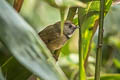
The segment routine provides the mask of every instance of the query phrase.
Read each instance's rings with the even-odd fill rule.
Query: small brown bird
[[[77,27],[69,21],[65,21],[64,26],[63,34],[61,37],[60,32],[61,32],[60,21],[52,25],[47,26],[45,29],[40,32],[39,33],[40,38],[42,39],[47,46],[48,48],[51,52],[53,56],[57,61],[59,54],[52,53],[55,52],[57,50],[61,49],[63,46],[71,36]]]

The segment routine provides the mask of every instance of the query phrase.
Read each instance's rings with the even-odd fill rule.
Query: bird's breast
[[[48,48],[52,51],[59,49],[62,47],[63,47],[63,46],[66,42],[68,40],[64,34],[63,36],[61,36],[52,41],[47,44]]]

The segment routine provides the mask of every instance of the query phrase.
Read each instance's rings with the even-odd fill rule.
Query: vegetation
[[[79,1],[75,0],[0,0],[0,80],[95,80],[110,80],[120,80],[120,33],[119,29],[120,23],[119,24],[120,18],[119,14],[120,12],[120,7],[119,0],[111,1],[113,0],[83,0]],[[59,59],[56,63],[46,45],[43,42],[39,37],[37,33],[44,29],[47,26],[53,24],[58,21],[61,21],[61,36],[63,32],[64,20],[70,20],[76,25],[80,27],[79,29],[75,31],[72,37],[64,46],[61,50]]]

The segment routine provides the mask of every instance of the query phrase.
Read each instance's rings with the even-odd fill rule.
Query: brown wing
[[[54,40],[59,37],[59,32],[56,31],[53,25],[49,25],[51,26],[46,27],[44,30],[39,33],[39,35],[46,44],[53,40]]]
[[[51,25],[47,27],[45,29],[39,33],[39,35],[41,38],[45,43],[50,50],[53,51],[57,49],[60,49],[64,44],[67,40],[66,36],[62,35],[64,36],[60,36],[60,30],[59,26],[57,26],[53,25],[55,26]]]

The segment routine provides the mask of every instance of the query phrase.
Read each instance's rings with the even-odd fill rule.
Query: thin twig
[[[22,6],[24,0],[14,0],[14,5],[13,6],[17,12],[20,12],[20,10]]]
[[[82,34],[81,34],[82,32],[81,27],[82,29],[80,22],[80,19],[78,17],[79,22],[78,20],[79,25],[81,28],[79,28],[79,42],[78,40],[79,47],[79,80],[80,80],[80,76],[81,72],[80,74],[81,70],[80,72],[81,68],[80,70],[81,67],[80,66],[82,63],[80,62],[83,62],[83,54],[81,53],[82,47]],[[79,13],[79,9],[78,12]],[[79,16],[79,14],[77,15]]]
[[[100,71],[101,65],[102,55],[102,51],[103,37],[103,29],[104,15],[104,9],[105,1],[104,0],[100,0],[100,14],[99,25],[99,29],[98,40],[97,49],[96,56],[96,60],[95,73],[95,80],[100,80]]]

